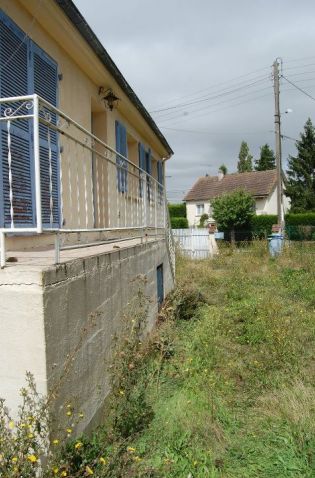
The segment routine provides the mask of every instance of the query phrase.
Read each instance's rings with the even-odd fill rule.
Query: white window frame
[[[204,203],[198,203],[200,204],[196,204],[196,216],[201,216],[205,211],[205,207]],[[200,212],[199,208],[203,210]]]

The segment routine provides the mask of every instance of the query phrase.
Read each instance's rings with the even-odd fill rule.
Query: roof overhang
[[[155,122],[122,74],[84,18],[72,0],[54,0],[64,12],[72,23],[92,49],[105,67],[110,73],[121,88],[125,93],[131,102],[139,112],[166,150],[169,156],[173,155],[173,151],[162,133],[159,129]]]

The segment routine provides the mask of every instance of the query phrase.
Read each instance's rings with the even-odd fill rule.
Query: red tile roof
[[[184,198],[185,201],[190,201],[207,200],[239,189],[243,189],[249,192],[255,197],[261,197],[268,196],[274,188],[276,184],[276,169],[273,170],[226,174],[221,180],[216,176],[206,176],[198,178],[198,179]]]

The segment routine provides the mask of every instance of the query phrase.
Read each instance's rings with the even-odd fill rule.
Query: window
[[[160,264],[157,268],[157,294],[158,308],[160,309],[162,305],[164,298],[164,279],[163,268],[163,264]]]
[[[196,215],[198,216],[202,216],[200,215],[204,214],[204,204],[197,204],[196,207]]]
[[[116,151],[121,154],[124,158],[116,154],[117,174],[117,187],[119,192],[127,193],[128,187],[128,163],[126,159],[128,155],[127,146],[127,133],[126,129],[124,125],[118,121],[115,122],[116,142]]]
[[[16,24],[0,10],[0,93],[2,98],[7,97],[22,96],[36,93],[57,107],[58,70],[56,62],[20,30]],[[28,120],[11,121],[10,133],[11,141],[11,165],[14,223],[20,227],[35,226],[35,215],[33,143],[32,122]],[[59,190],[58,137],[56,133],[41,124],[39,134],[40,152],[42,217],[44,225],[59,227]],[[6,123],[1,121],[0,131],[0,227],[9,227],[11,222],[9,173],[8,160],[8,132]],[[50,196],[50,168],[49,151],[51,152],[52,182],[52,193]],[[22,107],[22,103],[14,103],[20,108],[21,114],[27,114],[26,108]],[[56,115],[52,115],[52,122],[56,123]],[[1,114],[8,105],[3,104]]]

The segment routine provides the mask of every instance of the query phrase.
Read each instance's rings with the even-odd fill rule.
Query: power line
[[[291,74],[290,73],[290,77],[294,77],[308,74],[315,73],[315,70],[309,70],[311,71],[307,71]]]
[[[203,134],[216,136],[219,134],[225,135],[226,137],[226,132],[215,132],[200,130],[191,130],[176,128],[169,127],[165,126],[161,126],[161,129],[171,130],[171,131],[187,133]],[[265,133],[265,131],[249,132],[245,132],[229,131],[229,134],[234,134],[241,135],[245,136],[253,134],[256,135],[258,134]]]
[[[239,106],[257,100],[268,97],[272,96],[268,93],[268,94],[256,96],[247,100],[232,104],[219,108],[212,110],[210,109],[218,105],[226,103],[226,100],[220,102],[212,105],[208,105],[207,107],[193,111],[193,112],[188,115],[182,116],[184,115],[177,115],[172,117],[159,119],[163,122],[167,120],[168,124],[164,126],[169,126],[169,122],[172,121],[175,125],[179,122],[184,119],[194,119],[199,118],[211,113],[211,114],[223,111],[227,109]],[[281,90],[282,92],[291,91],[295,91],[295,88],[286,88]],[[230,100],[233,100],[240,98],[248,96],[248,94],[244,94],[246,95],[241,95]],[[198,115],[194,114],[204,110],[208,110],[206,112]],[[265,90],[270,87],[258,90],[255,93]],[[159,123],[159,127],[163,128],[164,123]],[[309,81],[307,80],[300,80],[303,81]],[[249,93],[253,94],[254,92]]]
[[[222,82],[202,90],[197,91],[193,93],[175,98],[167,103],[164,103],[165,107],[150,111],[152,113],[156,113],[166,111],[169,109],[177,108],[183,104],[178,105],[177,104],[173,105],[171,104],[176,100],[192,98],[192,101],[199,100],[208,98],[205,96],[198,97],[194,99],[193,97],[200,93],[207,91],[212,90],[218,86],[222,86],[225,84],[233,83],[235,80],[243,78],[252,75],[257,72],[269,69],[269,67],[264,67],[246,74]],[[310,67],[315,65],[315,63],[307,63],[301,65],[285,67],[286,70],[293,70]],[[244,85],[244,89],[249,81],[258,79],[262,78],[263,79],[266,75],[262,75],[240,82],[236,83],[235,86]],[[224,92],[235,85],[231,85],[218,90],[218,93]],[[311,71],[306,71],[304,72],[296,73],[290,76],[300,75],[304,74],[311,73]],[[306,57],[299,60],[303,61],[306,59],[315,58],[315,57]]]
[[[306,64],[297,66],[293,66],[285,67],[286,70],[291,70],[298,69],[306,67],[313,66],[315,65],[315,63],[310,63]],[[283,72],[283,69],[282,70]]]
[[[305,95],[314,101],[315,101],[315,98],[312,96],[307,92],[291,81],[285,76],[282,73],[281,77],[283,78],[289,83]]]
[[[242,104],[248,102],[248,100],[239,103],[229,105],[223,108],[213,110],[211,109],[222,104],[226,104],[228,100],[224,100],[217,103],[193,110],[191,113],[184,115],[186,117],[192,118],[199,117],[205,114],[210,110],[213,113],[224,109]],[[238,99],[246,97],[249,95],[255,94],[269,89],[269,86],[252,92],[243,94],[230,99],[230,101],[234,101]],[[164,121],[168,122],[174,120],[180,120],[183,116],[182,114],[175,113],[177,115],[164,118],[160,118],[159,121]],[[202,112],[207,110],[207,112],[196,116],[196,113]],[[255,97],[249,100],[250,101],[254,100],[257,98]],[[262,96],[270,96],[269,94]],[[262,97],[260,95],[257,99]]]
[[[295,142],[298,141],[296,138],[293,138],[289,136],[281,134],[281,136],[282,138],[291,140]]]
[[[206,88],[198,90],[194,92],[187,95],[185,95],[179,96],[170,100],[165,104],[165,103],[164,102],[161,106],[162,109],[166,104],[166,106],[175,101],[179,101],[179,100],[195,96],[199,94],[207,91],[212,90],[225,84],[233,83],[236,81],[234,80],[239,80],[248,76],[254,75],[254,74],[265,70],[269,70],[269,66],[264,66],[266,67],[263,67],[245,74],[237,76],[225,81],[221,81]],[[227,86],[223,89],[228,89],[229,87]],[[244,81],[250,81],[248,80],[250,79],[246,80]]]
[[[242,98],[250,95],[255,94],[261,91],[265,91],[271,87],[269,85],[268,87],[260,88],[248,92],[244,94],[239,95],[229,98],[225,98],[221,100],[218,102],[206,105],[192,105],[196,107],[194,108],[189,108],[185,111],[173,111],[166,113],[162,117],[158,117],[158,121],[175,118],[178,116],[186,115],[205,110],[216,106],[222,104]],[[259,85],[262,86],[264,85]],[[190,113],[187,112],[189,111]]]
[[[308,57],[297,58],[293,59],[285,60],[286,63],[291,63],[298,62],[311,59],[315,59],[315,56],[306,56]]]
[[[196,100],[190,102],[182,103],[158,110],[150,111],[150,114],[157,113],[185,107],[212,100],[222,96],[229,95],[242,89],[250,87],[262,82],[266,81],[267,77],[264,76],[264,77],[251,83],[240,86],[231,90],[225,91],[209,97],[200,98]]]

